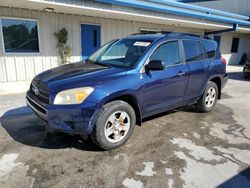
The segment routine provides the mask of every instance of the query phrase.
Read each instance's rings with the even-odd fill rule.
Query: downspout
[[[238,31],[238,24],[234,24],[232,28],[223,30],[212,31],[210,32],[205,32],[205,36],[214,34],[218,34],[228,32],[233,32]]]

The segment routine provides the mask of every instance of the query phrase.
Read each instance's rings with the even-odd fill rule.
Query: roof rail
[[[133,34],[129,34],[128,36],[139,35],[145,35],[147,33],[131,33]]]
[[[205,39],[211,39],[210,37],[202,35],[187,33],[178,32],[162,31],[158,31],[160,32],[155,32],[155,34],[164,34],[166,36],[179,36],[183,35],[195,37]],[[146,35],[149,33],[133,33],[128,36],[139,35]]]
[[[165,34],[168,36],[173,36],[178,35],[176,36],[181,35],[185,35],[195,37],[206,39],[212,39],[210,37],[202,35],[188,33],[176,32],[167,32],[163,31],[160,33]]]
[[[129,34],[129,36],[137,35],[141,35],[154,34],[163,34],[160,30],[159,32],[155,32],[149,33],[145,32],[135,33]]]

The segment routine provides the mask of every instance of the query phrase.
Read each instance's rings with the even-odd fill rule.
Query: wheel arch
[[[221,99],[221,92],[222,80],[220,76],[215,76],[209,79],[209,81],[211,81],[215,83],[217,85],[218,89],[218,99]]]
[[[134,110],[136,115],[136,123],[137,125],[141,125],[142,123],[142,115],[141,110],[136,97],[131,94],[125,94],[118,96],[109,98],[105,100],[105,103],[104,101],[103,105],[116,100],[120,100],[125,102],[129,104]]]

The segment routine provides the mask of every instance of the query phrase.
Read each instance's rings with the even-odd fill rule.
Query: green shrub
[[[59,56],[59,60],[61,65],[66,64],[69,62],[69,58],[70,58],[72,53],[72,49],[67,45],[68,37],[68,31],[64,28],[60,30],[56,33],[54,33],[55,38],[56,36],[57,42],[56,46]]]

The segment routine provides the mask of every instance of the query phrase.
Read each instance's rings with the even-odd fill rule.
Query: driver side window
[[[165,66],[170,66],[178,64],[180,64],[181,61],[180,54],[179,46],[178,41],[171,41],[173,42],[169,42],[165,43],[156,49],[151,56],[149,60],[151,61],[154,60],[159,60],[164,62],[165,64]]]

